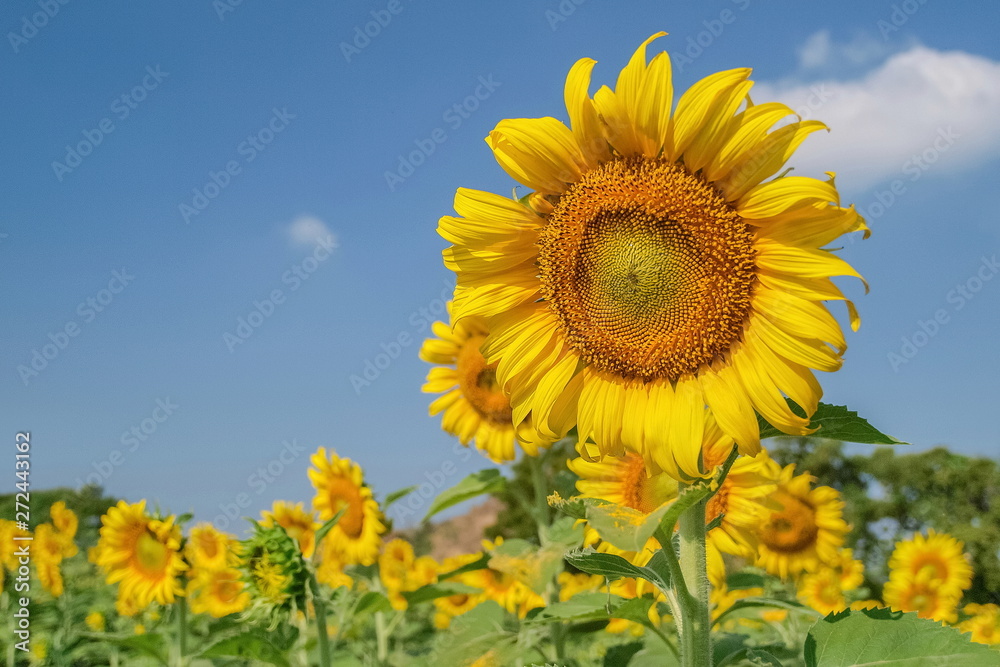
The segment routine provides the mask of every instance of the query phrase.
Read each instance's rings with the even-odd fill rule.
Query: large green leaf
[[[856,413],[845,406],[838,406],[819,402],[818,408],[811,418],[810,427],[819,429],[812,435],[818,437],[864,444],[882,444],[886,445],[909,444],[881,432]],[[758,416],[761,439],[787,435]],[[792,410],[800,416],[804,416],[804,411],[790,399],[786,399]]]
[[[428,519],[440,512],[464,501],[484,494],[500,492],[506,487],[506,480],[498,469],[490,468],[471,474],[452,487],[439,494],[433,501],[424,519]]]
[[[275,646],[262,635],[252,632],[245,632],[240,634],[225,638],[211,645],[200,653],[200,657],[206,658],[233,657],[243,658],[282,667],[290,667],[290,664],[282,651]]]
[[[636,566],[620,556],[599,552],[591,548],[579,550],[573,550],[565,555],[565,560],[581,571],[606,577],[610,580],[622,578],[641,578],[651,582],[663,591],[670,591],[670,578],[667,572],[647,567]]]
[[[605,593],[593,592],[577,594],[565,601],[553,603],[544,608],[533,618],[534,622],[572,621],[608,620],[611,616],[613,611],[624,602],[623,598]]]
[[[388,494],[385,498],[381,505],[382,505],[381,510],[385,511],[393,504],[397,501],[405,497],[417,489],[417,485],[402,488]]]
[[[788,601],[769,598],[757,597],[747,597],[738,600],[717,617],[713,624],[717,624],[728,616],[746,609],[765,608],[777,608],[789,611],[801,613],[815,617],[822,615],[813,609],[796,601]]]
[[[883,609],[857,611],[850,610],[830,615],[819,621],[810,629],[805,645],[806,667],[862,667],[878,665],[882,667],[1000,667],[1000,654],[984,645],[973,643],[956,629],[944,626],[934,621],[920,618],[913,612],[904,613]]]
[[[114,644],[123,648],[131,649],[138,652],[155,659],[163,665],[167,665],[168,661],[166,643],[162,635],[155,633],[135,635],[123,637],[106,636],[104,641]]]

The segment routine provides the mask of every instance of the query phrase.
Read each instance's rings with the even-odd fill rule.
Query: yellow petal
[[[541,192],[557,194],[564,191],[567,184],[578,180],[586,165],[583,155],[570,129],[557,119],[548,117],[536,119],[513,119],[501,121],[486,139],[499,163],[509,175],[530,188]]]
[[[734,87],[739,87],[749,76],[752,71],[748,68],[741,68],[716,73],[704,78],[693,85],[681,96],[674,114],[671,132],[665,147],[666,156],[670,159],[678,159],[699,135],[703,128],[719,111],[718,107],[727,105],[729,101],[728,95]]]
[[[606,86],[602,86],[594,96],[594,105],[607,140],[616,151],[622,155],[627,156],[642,154],[642,144],[636,135],[635,128],[624,106],[614,92]]]
[[[784,104],[774,102],[750,106],[734,119],[737,128],[713,157],[704,169],[705,178],[713,182],[724,178],[737,163],[741,162],[745,154],[765,137],[769,129],[780,120],[795,112]]]
[[[797,415],[793,412],[759,361],[759,356],[754,353],[754,345],[744,344],[732,354],[732,362],[756,410],[771,424],[785,433],[793,435],[806,435],[811,432],[808,426],[808,420]]]
[[[713,101],[705,110],[705,115],[699,130],[683,153],[683,160],[689,170],[698,171],[708,164],[732,135],[738,126],[734,118],[737,110],[744,102],[752,85],[752,81],[736,80],[717,92]]]
[[[804,247],[819,248],[828,244],[844,234],[859,231],[864,231],[864,239],[871,235],[864,219],[856,211],[853,206],[844,208],[822,204],[821,205],[804,207],[772,218],[753,221],[755,225],[759,225],[758,235],[776,243]]]
[[[788,293],[763,287],[757,290],[753,298],[754,309],[788,334],[803,338],[816,338],[834,346],[841,355],[846,351],[847,346],[839,325],[826,308],[812,301],[806,300]]]
[[[759,237],[755,243],[758,253],[757,260],[758,266],[774,272],[780,272],[803,278],[827,278],[833,276],[851,276],[860,279],[865,285],[867,291],[868,285],[859,273],[844,260],[827,251],[819,249],[799,248],[772,243]]]
[[[828,372],[839,370],[843,363],[842,358],[822,341],[812,338],[800,338],[786,333],[765,317],[758,316],[751,319],[751,328],[770,349],[785,358],[807,367]]]
[[[584,58],[576,62],[568,74],[564,91],[564,96],[572,131],[589,166],[594,167],[599,162],[611,159],[610,151],[602,130],[597,111],[589,95],[591,72],[597,61],[588,58]]]
[[[742,161],[732,169],[726,179],[716,184],[730,202],[738,200],[752,188],[777,173],[792,155],[804,139],[813,132],[823,129],[829,130],[822,122],[810,120],[797,122],[783,127],[769,134],[756,146],[745,153]]]
[[[737,202],[736,209],[742,217],[750,219],[769,218],[795,207],[818,203],[832,202],[839,204],[839,197],[832,179],[825,181],[807,177],[788,176],[755,186]]]
[[[706,401],[719,426],[724,432],[735,440],[741,453],[752,456],[760,451],[760,441],[758,423],[753,407],[740,381],[739,375],[731,365],[720,363],[717,369],[709,369],[699,374]]]

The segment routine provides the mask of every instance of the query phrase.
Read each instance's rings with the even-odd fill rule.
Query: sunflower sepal
[[[565,555],[565,560],[578,569],[589,574],[600,575],[611,581],[623,578],[639,578],[650,582],[662,591],[666,592],[671,590],[671,578],[669,572],[659,568],[655,569],[648,566],[637,566],[620,556],[614,554],[606,553],[588,547],[583,549],[576,549],[569,552]]]

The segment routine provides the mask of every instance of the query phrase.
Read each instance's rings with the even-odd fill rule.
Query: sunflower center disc
[[[356,538],[361,535],[364,523],[363,500],[356,486],[349,480],[337,478],[332,480],[328,483],[327,492],[330,499],[331,510],[334,515],[346,505],[347,509],[337,524],[348,537]]]
[[[544,296],[560,319],[571,346],[599,370],[646,381],[662,378],[675,380],[724,354],[740,336],[750,310],[756,268],[752,232],[748,225],[709,183],[691,174],[682,166],[662,159],[630,158],[611,161],[589,172],[560,197],[539,239],[539,269]]]
[[[169,557],[166,547],[154,536],[147,531],[144,531],[137,540],[135,548],[136,558],[141,569],[148,573],[160,573],[165,569]]]
[[[775,497],[776,501],[784,506],[780,512],[775,512],[763,526],[760,538],[763,543],[773,551],[787,553],[797,553],[809,547],[815,542],[818,535],[814,508],[797,498],[780,492]]]
[[[457,369],[459,377],[459,386],[464,397],[482,418],[499,425],[510,425],[512,420],[512,411],[509,400],[503,393],[496,379],[496,364],[488,365],[479,349],[485,339],[483,335],[470,337],[462,346],[457,361]]]

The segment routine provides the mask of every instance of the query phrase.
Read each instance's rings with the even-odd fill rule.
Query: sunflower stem
[[[707,574],[705,517],[707,500],[703,499],[684,512],[679,519],[680,554],[679,563],[683,580],[674,584],[684,586],[684,595],[677,597],[687,598],[682,605],[682,622],[679,626],[681,653],[681,663],[683,667],[700,667],[712,664],[712,651],[710,635],[709,586]]]
[[[544,457],[547,452],[543,452],[536,457],[530,457],[529,462],[531,474],[537,526],[540,545],[545,546],[548,541],[551,518],[551,509],[547,503],[548,490],[544,472]],[[551,639],[557,663],[565,663],[565,628],[561,623],[555,622],[549,625]],[[546,595],[546,604],[550,605],[558,601],[559,591],[557,573],[547,588]]]
[[[175,608],[177,616],[177,650],[176,663],[177,667],[184,667],[185,663],[185,657],[187,653],[187,613],[186,598],[182,597],[178,597],[175,603]]]
[[[312,593],[312,599],[317,628],[317,632],[319,653],[320,667],[330,667],[331,663],[331,652],[327,626],[326,604],[321,594],[320,587],[314,573],[310,571],[308,580]]]

